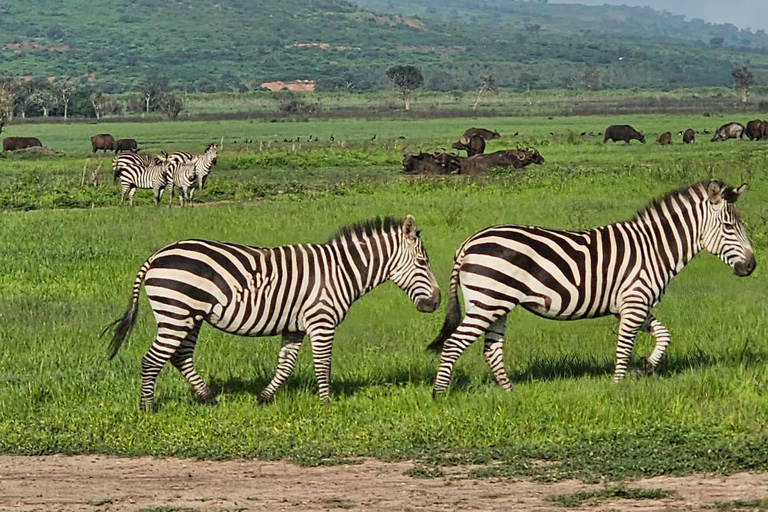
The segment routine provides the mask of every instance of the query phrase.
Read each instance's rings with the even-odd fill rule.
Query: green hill
[[[257,88],[264,81],[314,79],[320,89],[370,90],[386,87],[385,69],[394,64],[416,64],[424,70],[426,88],[435,90],[476,89],[479,74],[491,70],[499,85],[516,88],[578,86],[587,68],[597,68],[601,88],[670,88],[682,86],[730,85],[730,70],[737,65],[748,65],[760,79],[768,74],[768,36],[741,31],[728,37],[713,35],[728,32],[727,26],[698,25],[646,9],[545,5],[536,3],[468,0],[427,0],[416,5],[399,0],[359,0],[360,4],[391,14],[376,14],[340,0],[136,0],[130,1],[36,0],[24,2],[3,2],[0,8],[0,76],[76,76],[107,92],[131,91],[147,76],[166,76],[175,89],[190,91],[243,90]],[[724,37],[710,45],[708,37]]]

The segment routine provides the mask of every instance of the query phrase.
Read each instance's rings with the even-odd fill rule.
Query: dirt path
[[[126,459],[100,456],[64,456],[30,457],[0,456],[0,511],[134,511],[154,507],[185,508],[203,511],[238,510],[269,511],[292,510],[312,511],[343,510],[387,511],[540,510],[564,510],[546,499],[553,495],[600,489],[600,485],[587,485],[574,481],[552,484],[466,479],[462,470],[456,470],[444,478],[416,479],[404,475],[413,463],[386,463],[370,460],[361,464],[311,468],[305,468],[282,462],[241,461],[223,462],[145,458]],[[678,498],[659,501],[645,500],[604,502],[589,510],[646,511],[697,510],[716,501],[747,500],[768,497],[768,474],[742,473],[725,478],[705,477],[668,478],[664,477],[633,482],[630,487],[671,489],[678,493]]]

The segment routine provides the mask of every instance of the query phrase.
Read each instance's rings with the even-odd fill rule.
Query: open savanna
[[[702,134],[695,145],[661,147],[650,142],[663,131],[716,129],[723,118],[638,116],[631,123],[646,133],[649,144],[604,145],[598,136],[582,138],[580,132],[601,131],[616,118],[503,118],[468,120],[331,120],[290,123],[249,122],[10,126],[7,135],[35,135],[60,154],[54,157],[11,155],[0,158],[0,194],[3,209],[39,209],[0,212],[0,452],[12,454],[87,453],[172,455],[219,459],[236,457],[285,458],[309,464],[347,460],[365,456],[423,461],[414,476],[439,475],[443,464],[476,463],[475,476],[615,478],[711,471],[768,470],[768,367],[765,253],[768,242],[767,143],[739,141],[713,144]],[[329,406],[319,404],[308,346],[303,348],[295,373],[269,406],[257,407],[257,395],[273,374],[280,340],[239,338],[204,326],[195,356],[199,371],[220,397],[216,408],[197,404],[183,377],[168,366],[157,383],[158,414],[139,413],[140,360],[155,335],[154,321],[143,295],[136,329],[117,357],[110,362],[101,329],[124,311],[136,272],[150,254],[167,243],[190,236],[266,246],[327,239],[339,226],[379,215],[415,215],[441,286],[446,292],[453,253],[466,237],[489,224],[518,223],[577,229],[627,219],[654,197],[707,176],[750,185],[738,206],[757,252],[758,268],[751,277],[740,279],[712,255],[701,255],[675,279],[655,313],[669,328],[674,338],[658,375],[611,383],[617,326],[614,318],[556,323],[519,310],[510,315],[506,347],[507,369],[517,387],[507,394],[495,386],[476,344],[459,361],[450,393],[434,401],[430,394],[438,359],[422,351],[442,325],[444,309],[421,315],[395,286],[387,283],[359,301],[336,333],[332,379],[333,398]],[[102,132],[137,138],[148,151],[203,148],[206,142],[225,139],[224,149],[200,201],[233,200],[189,208],[154,208],[144,192],[137,208],[89,208],[117,204],[117,192],[108,169],[98,187],[79,187],[90,135]],[[408,178],[397,175],[402,151],[446,147],[471,125],[497,129],[505,136],[489,149],[527,143],[541,150],[547,163],[474,181],[458,178]],[[639,336],[633,368],[653,347],[649,335]],[[109,166],[109,157],[89,159],[88,167]],[[282,143],[312,134],[320,143]]]

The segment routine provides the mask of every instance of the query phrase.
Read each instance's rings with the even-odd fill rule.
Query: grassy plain
[[[334,120],[293,123],[244,122],[34,126],[46,144],[62,153],[52,158],[13,155],[0,158],[1,208],[42,210],[0,212],[0,453],[91,453],[174,455],[213,458],[247,457],[286,458],[313,465],[366,456],[421,459],[425,475],[436,474],[431,465],[479,462],[474,476],[532,476],[540,479],[622,477],[694,472],[768,469],[766,418],[768,407],[766,276],[761,257],[768,244],[767,144],[736,141],[662,147],[649,142],[661,132],[718,127],[721,118],[640,116],[632,123],[647,133],[648,145],[602,145],[599,137],[580,138],[581,131],[601,131],[616,119],[603,118],[374,121]],[[358,302],[337,332],[332,380],[334,398],[328,407],[318,402],[309,351],[303,348],[295,374],[267,407],[256,407],[257,394],[274,372],[279,340],[237,338],[204,326],[197,352],[197,367],[221,398],[215,409],[197,404],[182,377],[170,367],[160,375],[155,416],[138,413],[140,359],[154,336],[153,319],[142,297],[138,325],[116,360],[106,362],[106,340],[98,337],[101,328],[124,311],[136,271],[147,256],[166,243],[185,237],[203,237],[265,246],[326,239],[340,225],[378,215],[416,215],[441,285],[446,289],[453,251],[470,233],[495,223],[536,224],[575,229],[626,219],[656,195],[707,176],[751,184],[739,206],[756,247],[759,269],[748,279],[738,279],[714,257],[702,254],[673,282],[656,312],[674,338],[659,375],[611,384],[617,325],[612,318],[575,322],[549,322],[522,311],[512,313],[507,332],[507,368],[518,387],[509,395],[497,389],[475,345],[459,360],[451,393],[434,402],[429,395],[438,360],[422,351],[440,328],[443,313],[420,315],[396,286],[386,284]],[[89,136],[100,131],[139,138],[148,150],[201,149],[205,142],[225,137],[225,147],[201,201],[235,200],[191,208],[89,208],[116,204],[117,188],[110,184],[82,189],[79,184]],[[449,178],[407,179],[397,175],[402,149],[445,147],[469,126],[487,125],[506,134],[489,149],[524,143],[538,147],[548,162],[519,173],[498,173],[478,181]],[[281,142],[254,152],[257,143],[311,134],[322,140],[310,146]],[[651,339],[642,334],[635,349],[639,357],[650,353]],[[256,141],[247,148],[240,142],[246,137]]]

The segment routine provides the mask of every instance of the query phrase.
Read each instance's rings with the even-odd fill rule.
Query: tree
[[[599,70],[592,67],[588,67],[584,72],[582,77],[582,81],[586,89],[592,91],[598,90],[600,88],[601,80],[601,75]]]
[[[526,92],[530,92],[533,85],[540,80],[540,76],[530,73],[526,72],[522,72],[519,77],[519,82],[526,86]]]
[[[0,134],[8,120],[8,114],[9,110],[12,111],[11,103],[8,97],[4,91],[0,88]]]
[[[101,117],[107,105],[107,100],[103,97],[102,93],[98,91],[93,91],[90,96],[90,100],[94,110],[95,115],[97,120],[101,119]]]
[[[573,72],[569,71],[565,71],[560,77],[560,82],[565,90],[570,90],[574,89],[574,87],[577,81],[577,77]]]
[[[158,100],[159,107],[169,119],[175,119],[183,108],[183,101],[177,96],[170,93],[163,93]]]
[[[754,76],[750,70],[745,66],[743,67],[734,69],[731,73],[731,75],[734,80],[734,87],[739,93],[741,102],[746,104],[749,87],[754,83]]]
[[[50,84],[43,84],[41,83],[32,94],[30,99],[32,103],[40,107],[43,112],[43,117],[48,117],[50,110],[57,106],[59,98],[57,93]]]
[[[158,106],[157,102],[161,95],[167,91],[168,87],[168,82],[167,78],[154,76],[156,77],[148,77],[145,81],[143,89],[143,98],[145,105],[146,113],[148,113],[152,110],[156,109]]]
[[[19,84],[18,93],[16,100],[16,106],[22,118],[26,118],[27,111],[34,103],[34,95],[37,85],[34,81],[28,80]]]
[[[61,106],[62,104],[64,108],[63,118],[66,120],[68,116],[68,109],[70,98],[77,91],[78,87],[74,82],[69,80],[66,80],[58,84],[57,90]]]
[[[420,87],[424,81],[423,76],[419,68],[415,66],[405,65],[407,66],[396,66],[389,68],[386,72],[387,77],[395,86],[399,88],[403,96],[405,103],[405,110],[410,111],[411,92]]]
[[[490,73],[480,76],[481,80],[481,85],[477,96],[472,108],[472,110],[477,110],[478,105],[482,95],[487,92],[494,93],[498,92],[498,90],[495,79]]]
[[[0,80],[0,96],[2,99],[2,106],[0,106],[0,115],[7,123],[12,121],[15,108],[20,92],[19,83],[13,78],[4,78]]]

